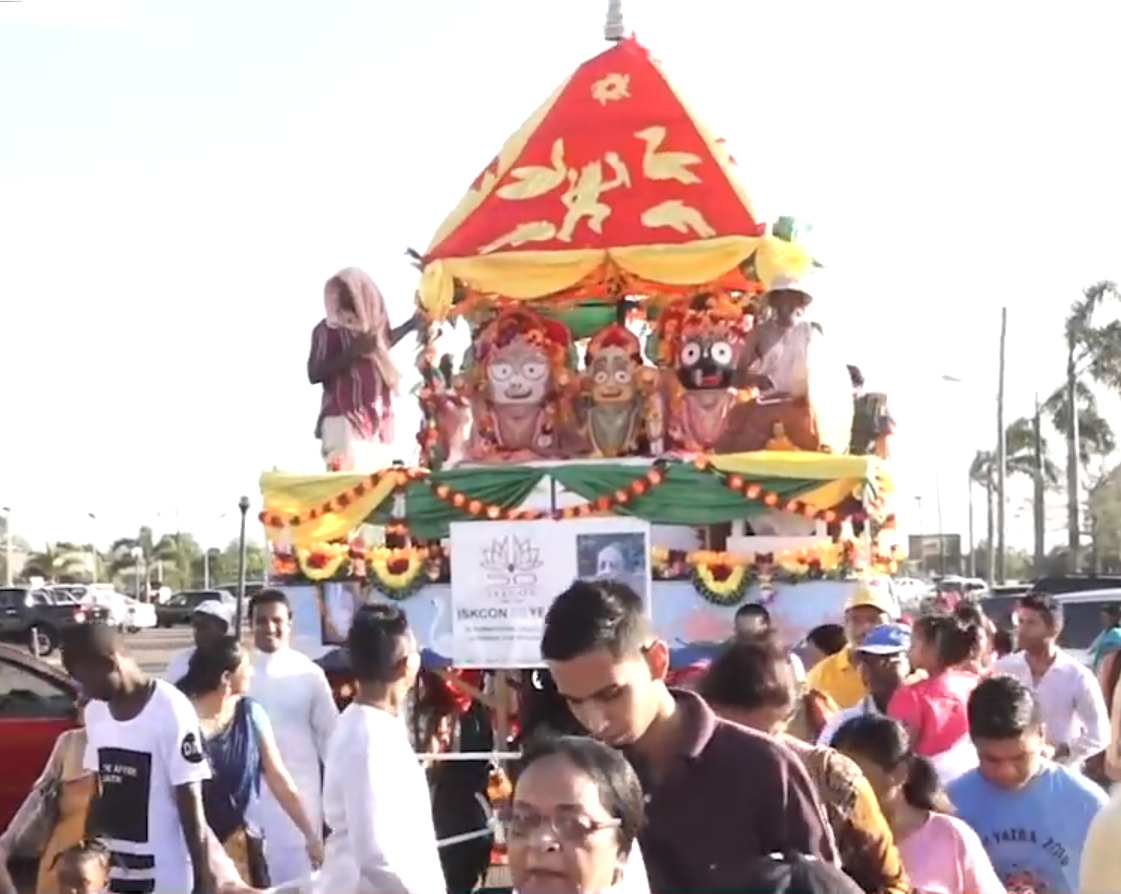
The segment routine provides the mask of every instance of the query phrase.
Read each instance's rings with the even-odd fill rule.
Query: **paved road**
[[[154,674],[163,674],[172,655],[179,650],[192,644],[192,635],[189,627],[183,626],[174,628],[145,630],[137,633],[124,635],[124,642],[128,651],[139,663],[144,671]],[[56,665],[60,663],[60,654],[56,651],[47,660]]]

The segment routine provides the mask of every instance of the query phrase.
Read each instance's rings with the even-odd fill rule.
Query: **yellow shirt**
[[[867,694],[858,669],[851,662],[848,648],[824,659],[808,671],[806,678],[806,688],[820,691],[831,697],[841,709],[851,708],[859,703]]]
[[[1117,846],[1121,838],[1121,801],[1116,794],[1096,815],[1090,825],[1082,849],[1079,876],[1081,894],[1115,894],[1121,890],[1121,849]]]

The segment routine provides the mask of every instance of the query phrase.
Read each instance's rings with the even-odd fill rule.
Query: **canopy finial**
[[[604,30],[604,37],[609,42],[617,43],[625,38],[626,31],[623,13],[623,5],[622,0],[608,0],[608,7]]]

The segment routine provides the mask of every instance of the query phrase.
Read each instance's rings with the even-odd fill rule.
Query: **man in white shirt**
[[[432,816],[427,780],[410,741],[401,711],[419,668],[420,656],[404,612],[396,605],[368,604],[357,610],[346,639],[356,686],[354,701],[343,711],[329,749],[324,775],[324,819],[332,831],[315,891],[324,894],[443,894],[446,890]]]
[[[1080,767],[1083,762],[1106,748],[1111,737],[1108,713],[1100,686],[1092,671],[1056,645],[1063,626],[1062,606],[1048,594],[1029,594],[1022,597],[1016,610],[1018,651],[1003,657],[994,666],[994,672],[1013,676],[1032,689],[1040,708],[1046,742],[1053,749],[1052,760],[1071,767]]]
[[[264,709],[270,720],[279,750],[300,794],[304,811],[315,828],[322,826],[322,765],[326,757],[328,744],[338,719],[338,711],[324,671],[306,656],[291,648],[291,609],[286,595],[281,590],[267,589],[255,594],[251,603],[255,648],[250,694]],[[267,787],[262,787],[258,801],[251,806],[251,818],[264,837],[266,858],[272,882],[279,884],[306,877],[312,869],[307,853],[304,836],[288,816]]]
[[[98,775],[99,791],[91,805],[87,825],[90,834],[106,839],[112,855],[109,890],[115,894],[181,894],[214,890],[214,880],[208,858],[208,832],[201,797],[201,785],[210,775],[196,713],[188,698],[168,682],[149,678],[121,649],[118,633],[104,624],[84,624],[67,630],[62,641],[62,664],[90,699],[84,715],[88,741],[84,757],[84,768]]]
[[[907,678],[910,670],[908,657],[911,641],[910,628],[903,624],[889,623],[875,627],[867,633],[858,646],[852,647],[852,654],[855,659],[864,685],[868,693],[858,704],[838,711],[826,724],[819,735],[817,745],[829,746],[836,731],[850,719],[866,714],[884,714],[891,697]]]
[[[195,644],[173,653],[163,678],[175,686],[186,674],[190,660],[197,648],[214,643],[232,633],[235,612],[236,608],[234,604],[215,599],[202,602],[194,610],[191,617]]]

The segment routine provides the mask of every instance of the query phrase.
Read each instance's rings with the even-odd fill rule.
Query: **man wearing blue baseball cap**
[[[831,718],[818,737],[818,745],[829,745],[836,731],[848,720],[864,714],[883,714],[892,696],[910,673],[908,654],[911,643],[911,632],[908,626],[898,623],[886,623],[875,627],[866,634],[859,645],[852,647],[853,658],[867,694],[854,706],[843,709]]]

